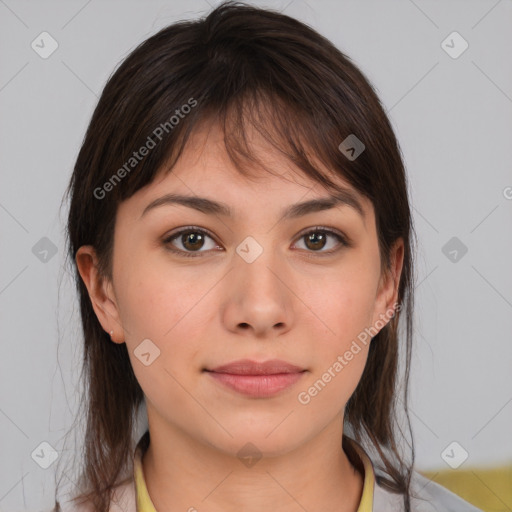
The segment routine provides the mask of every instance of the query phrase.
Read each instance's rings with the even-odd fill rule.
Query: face
[[[113,341],[126,342],[134,372],[144,392],[150,423],[185,433],[193,440],[233,455],[249,440],[265,454],[280,454],[293,449],[318,435],[328,425],[343,419],[344,406],[357,386],[365,365],[370,342],[369,328],[380,329],[391,316],[396,297],[396,287],[401,268],[401,249],[392,254],[395,275],[382,274],[373,205],[340,179],[361,205],[362,212],[343,202],[329,209],[312,208],[283,215],[292,205],[328,197],[329,192],[300,172],[254,137],[253,148],[275,175],[262,171],[247,179],[236,170],[224,150],[221,130],[197,130],[175,168],[169,173],[163,172],[150,184],[119,205],[115,228],[112,280],[94,288],[94,267],[86,264],[89,248],[83,247],[76,258],[98,317],[107,333],[114,329]],[[234,377],[235,389],[211,370],[241,358],[261,362],[276,358],[298,367],[302,372],[280,377],[262,378]],[[154,202],[169,194],[200,197],[226,205],[231,213],[210,210],[204,203],[196,208],[179,203]]]

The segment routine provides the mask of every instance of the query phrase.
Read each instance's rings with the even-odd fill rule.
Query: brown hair
[[[83,364],[84,397],[81,403],[86,419],[81,471],[75,501],[91,502],[97,512],[107,512],[113,492],[121,477],[130,478],[135,420],[144,396],[133,372],[125,344],[112,343],[94,313],[88,293],[75,265],[75,253],[83,244],[95,247],[101,276],[111,279],[114,226],[118,204],[152,181],[161,168],[170,173],[193,130],[201,123],[212,119],[221,123],[229,156],[242,174],[247,173],[242,162],[257,162],[246,140],[246,128],[249,123],[305,174],[328,188],[338,186],[314,165],[312,154],[336,176],[342,177],[374,205],[382,269],[388,269],[391,246],[400,237],[404,242],[404,259],[397,297],[401,308],[372,341],[363,375],[345,410],[345,424],[368,451],[374,451],[382,461],[381,484],[404,495],[405,510],[410,511],[409,484],[414,461],[414,446],[407,407],[413,324],[413,229],[404,164],[394,132],[373,87],[352,61],[312,28],[281,13],[233,2],[224,3],[199,20],[175,22],[141,43],[121,64],[108,80],[91,119],[66,194],[71,198],[67,228],[68,251],[79,296],[84,341]],[[337,147],[350,135],[354,135],[365,144],[364,152],[352,160]],[[406,440],[398,421],[399,404],[403,409],[410,437],[410,462],[406,461],[399,442]],[[144,146],[152,148],[134,164],[133,152]],[[405,320],[405,339],[398,335],[400,317]],[[399,372],[399,357],[403,354],[404,372]]]

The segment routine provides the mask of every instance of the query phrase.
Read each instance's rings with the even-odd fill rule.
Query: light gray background
[[[512,1],[318,1],[286,0],[256,4],[277,8],[312,25],[353,59],[375,86],[388,111],[402,148],[410,178],[414,217],[420,243],[417,264],[416,348],[412,373],[412,417],[419,469],[447,469],[440,453],[455,440],[469,453],[461,468],[512,462],[512,399],[512,169]],[[64,244],[63,231],[67,207],[59,213],[59,206],[88,123],[99,94],[116,65],[141,41],[172,22],[208,11],[207,1],[73,1],[47,2],[0,0],[0,144],[1,166],[0,215],[2,262],[0,269],[1,353],[0,362],[0,511],[40,510],[53,504],[53,465],[45,471],[35,463],[30,454],[45,440],[59,451],[76,409],[76,381],[81,345],[77,304],[69,276],[63,268]],[[30,46],[42,31],[48,31],[60,46],[48,59],[42,59]],[[455,30],[470,44],[467,50],[455,60],[446,53],[440,43]],[[58,250],[45,264],[31,250],[42,237],[48,237]],[[441,250],[455,236],[468,248],[468,252],[454,263]]]

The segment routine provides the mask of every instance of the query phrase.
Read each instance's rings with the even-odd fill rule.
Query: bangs
[[[346,179],[342,167],[342,156],[337,147],[339,136],[334,125],[326,123],[325,118],[320,121],[309,113],[279,96],[275,93],[254,89],[237,96],[227,104],[219,105],[211,105],[203,109],[200,115],[185,120],[172,145],[166,158],[166,163],[160,171],[164,174],[170,173],[187,147],[190,136],[204,126],[209,129],[213,127],[221,128],[226,153],[238,172],[249,179],[257,179],[260,169],[276,176],[284,176],[289,169],[280,170],[263,162],[254,149],[251,134],[257,134],[269,149],[279,156],[286,158],[293,167],[292,171],[301,170],[304,175],[321,184],[327,189],[339,191],[345,187],[339,185],[340,178]]]

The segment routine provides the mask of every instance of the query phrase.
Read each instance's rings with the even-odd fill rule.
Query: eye
[[[299,241],[303,241],[307,251],[312,252],[331,254],[338,251],[340,247],[335,248],[337,244],[343,247],[348,247],[351,245],[346,237],[340,233],[327,228],[319,227],[314,228],[314,229],[300,235]],[[338,240],[338,244],[331,242],[329,245],[329,238]],[[327,247],[331,250],[321,250]],[[335,249],[331,249],[333,245]]]
[[[223,249],[218,246],[211,235],[204,229],[192,226],[183,228],[167,237],[163,241],[170,251],[187,257],[195,257],[199,256],[203,253],[213,249]],[[304,240],[305,250],[308,252],[319,253],[328,255],[338,251],[341,247],[350,247],[352,243],[341,233],[328,228],[316,227],[315,228],[300,235],[299,241]],[[337,244],[329,243],[329,238],[337,240]],[[326,246],[330,250],[323,250]],[[208,240],[211,240],[208,247]]]
[[[191,257],[200,256],[193,253],[201,253],[220,246],[215,244],[212,237],[204,229],[193,227],[187,227],[179,231],[164,239],[163,242],[166,245],[170,244],[178,249],[175,249],[169,246],[169,250],[184,256]],[[206,243],[207,239],[211,239],[210,246]],[[206,247],[205,251],[200,251]]]

